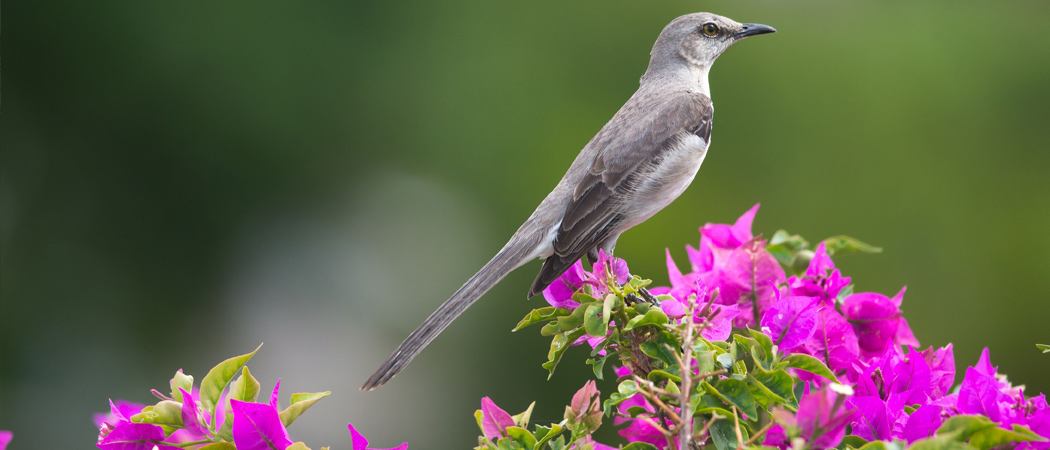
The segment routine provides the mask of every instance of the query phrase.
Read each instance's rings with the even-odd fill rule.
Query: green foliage
[[[164,442],[159,444],[166,444],[211,450],[235,450],[233,427],[235,416],[230,407],[230,401],[239,401],[259,405],[260,383],[251,373],[246,363],[260,349],[261,344],[255,351],[226,360],[213,367],[203,379],[196,399],[183,396],[183,390],[188,394],[193,392],[193,377],[178,370],[170,381],[172,392],[170,398],[154,391],[161,400],[156,404],[147,406],[129,418],[130,422],[156,425],[162,427],[166,437],[181,429],[191,430],[200,439],[189,444]],[[281,429],[288,426],[321,398],[328,396],[331,392],[292,394],[289,407],[278,413],[275,406],[267,405],[279,419],[280,424],[270,424],[268,430]],[[225,412],[220,426],[215,417],[206,422],[204,418],[214,413],[225,391]],[[302,442],[292,444],[288,449],[309,450]]]

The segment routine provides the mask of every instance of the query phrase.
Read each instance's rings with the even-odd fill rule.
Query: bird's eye
[[[700,28],[703,34],[709,37],[713,37],[717,35],[719,31],[719,27],[713,23],[706,23]]]

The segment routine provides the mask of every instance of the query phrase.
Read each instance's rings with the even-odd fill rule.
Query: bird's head
[[[699,69],[706,73],[717,57],[736,42],[750,36],[776,32],[774,28],[765,25],[748,23],[742,24],[725,17],[709,13],[695,13],[678,17],[665,27],[658,38],[653,48],[647,77],[660,71],[679,70],[684,66],[694,69]]]

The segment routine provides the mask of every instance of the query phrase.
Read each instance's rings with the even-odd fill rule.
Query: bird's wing
[[[655,98],[632,99],[595,137],[588,145],[597,145],[596,155],[587,172],[575,187],[572,200],[567,205],[554,241],[553,254],[547,258],[530,291],[530,296],[539,293],[585,254],[616,232],[620,231],[624,220],[622,200],[629,197],[637,186],[636,178],[649,172],[650,166],[658,164],[662,154],[680,143],[683,138],[691,134],[709,143],[713,110],[710,99],[701,93],[681,93],[670,100]]]

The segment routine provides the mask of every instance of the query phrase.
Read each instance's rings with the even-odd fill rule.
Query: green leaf
[[[752,348],[758,346],[758,342],[753,338],[734,333],[732,337],[736,344],[741,347],[750,352]]]
[[[900,446],[893,443],[888,443],[881,441],[873,441],[866,444],[857,450],[901,450]]]
[[[539,438],[536,444],[533,448],[538,449],[542,449],[545,444],[552,439],[562,433],[564,427],[560,425],[556,424],[552,424],[550,428],[539,426],[536,427],[537,431],[547,430],[544,436]]]
[[[535,401],[534,400],[524,412],[512,416],[512,419],[516,425],[523,428],[527,428],[529,422],[535,405]]]
[[[768,243],[771,245],[781,245],[793,251],[795,251],[806,248],[810,245],[806,240],[799,235],[791,235],[785,230],[781,229],[776,231]]]
[[[311,450],[302,442],[297,442],[285,448],[285,450]]]
[[[712,385],[706,381],[703,382],[703,387],[709,392],[729,404],[735,405],[739,410],[748,416],[749,420],[757,420],[756,402],[753,398],[746,382],[731,378],[725,378]]]
[[[860,241],[854,238],[847,236],[841,235],[828,238],[823,241],[825,245],[827,253],[831,256],[838,254],[842,254],[859,252],[870,253],[877,253],[882,252],[882,249]]]
[[[480,431],[484,432],[483,422],[484,418],[484,414],[482,410],[479,409],[475,411],[474,416],[477,422],[478,427]]]
[[[715,358],[721,367],[722,368],[728,370],[732,369],[733,365],[733,356],[729,353],[722,353]]]
[[[644,442],[633,442],[623,447],[622,446],[622,450],[658,450],[658,448],[652,444]]]
[[[629,315],[632,310],[639,315],[643,315],[649,311],[653,307],[648,303],[637,303],[627,308],[627,311]]]
[[[913,442],[908,448],[908,450],[975,450],[975,448],[963,442],[958,441],[956,436],[952,434],[946,434],[942,435],[937,435],[924,439]]]
[[[848,297],[853,294],[854,290],[854,285],[850,284],[845,287],[839,291],[839,292],[836,296],[836,303],[840,304]]]
[[[552,340],[551,346],[548,355],[548,361],[541,366],[549,371],[548,381],[552,377],[554,371],[564,354],[573,342],[580,337],[587,333],[583,328],[574,331],[568,334],[562,333],[555,336]],[[582,309],[577,307],[577,310]]]
[[[979,450],[985,450],[1008,443],[1014,442],[1045,441],[1045,439],[1026,428],[1015,424],[1011,430],[1003,429],[986,417],[974,415],[957,415],[947,419],[937,431],[937,435],[957,433],[957,439],[968,442],[971,446]]]
[[[747,376],[749,382],[752,388],[751,391],[756,401],[763,407],[767,407],[774,403],[789,403],[793,398],[793,379],[786,371],[782,370],[767,372],[760,369],[756,369]]]
[[[713,372],[715,367],[714,355],[714,351],[702,351],[694,353],[694,359],[696,360],[698,368],[697,369],[699,374],[705,374]]]
[[[710,429],[711,437],[714,442],[715,446],[718,450],[735,450],[738,446],[734,421],[730,415],[729,419],[724,419],[716,421]],[[748,434],[741,421],[741,431],[744,442],[748,441]]]
[[[855,435],[846,435],[843,439],[838,448],[843,448],[847,447],[857,449],[868,443],[865,439]]]
[[[560,331],[558,324],[558,321],[551,321],[543,326],[540,331],[541,336],[553,336],[559,333]]]
[[[662,326],[668,323],[668,317],[662,310],[655,308],[649,310],[642,316],[637,316],[633,318],[625,325],[624,330],[629,331],[641,326],[650,325]]]
[[[1050,345],[1044,344],[1036,344],[1037,348],[1043,351],[1041,352],[1043,353],[1050,353]]]
[[[218,442],[216,443],[212,443],[199,448],[199,450],[236,450],[235,445],[229,442]],[[287,448],[288,449],[293,449],[294,445]]]
[[[603,303],[602,315],[605,327],[607,328],[610,322],[613,312],[621,308],[624,304],[622,299],[618,296],[613,294],[608,294]]]
[[[185,390],[188,392],[192,392],[193,378],[192,376],[184,374],[181,368],[179,369],[170,381],[171,391],[171,397],[176,401],[181,403],[183,400],[180,388]]]
[[[675,358],[676,351],[679,350],[679,344],[675,336],[666,331],[662,331],[653,338],[642,343],[639,347],[647,356],[661,360],[669,367],[678,365]]]
[[[711,395],[700,395],[699,397],[694,396],[690,399],[696,398],[698,399],[694,407],[694,412],[697,414],[717,414],[731,419],[733,415],[728,404],[719,399],[717,396]],[[701,392],[706,391],[706,388],[701,384],[698,388]]]
[[[315,403],[322,398],[330,395],[330,391],[316,393],[297,393],[292,395],[290,400],[291,404],[285,410],[280,413],[280,417],[282,424],[286,427],[290,426],[298,416],[304,412]]]
[[[806,371],[826,378],[837,383],[838,381],[834,374],[822,361],[812,356],[799,353],[794,353],[783,358],[778,366],[784,366]]]
[[[597,302],[599,300],[583,290],[586,289],[590,289],[590,285],[585,285],[583,289],[579,290],[575,293],[573,295],[571,298],[582,305],[593,302]]]
[[[761,349],[763,354],[761,356],[756,358],[763,362],[763,368],[769,370],[774,362],[776,356],[773,349],[774,345],[770,337],[758,330],[748,329],[748,331],[756,341]]]
[[[559,317],[568,315],[570,312],[564,309],[551,306],[535,309],[533,310],[522,319],[512,331],[512,333],[530,325]]]
[[[613,407],[625,401],[638,393],[638,384],[633,380],[625,380],[618,385],[618,390],[616,393],[612,393],[604,403],[603,408],[606,416],[611,416]]]
[[[564,450],[565,446],[564,436],[558,436],[557,439],[550,441],[549,445],[552,450]]]
[[[654,369],[647,375],[647,379],[656,383],[666,380],[671,380],[676,383],[680,383],[682,381],[680,376],[661,370]]]
[[[248,402],[256,402],[259,394],[261,385],[251,374],[247,366],[242,368],[242,375],[231,383],[228,398]]]
[[[522,450],[523,448],[519,442],[509,437],[500,439],[496,442],[498,450]]]
[[[170,400],[163,400],[154,405],[143,408],[141,412],[129,418],[132,422],[141,423],[147,423],[178,428],[183,428],[184,425],[181,416],[181,403]]]
[[[232,379],[255,353],[261,348],[262,344],[250,353],[227,359],[211,369],[201,382],[199,395],[202,406],[212,415],[214,415],[218,401],[223,391]]]
[[[804,249],[798,251],[791,260],[789,265],[785,269],[786,272],[794,274],[800,274],[806,271],[810,262],[815,255],[815,254],[812,250]]]
[[[585,315],[588,308],[586,304],[581,304],[570,313],[570,315],[559,318],[555,323],[559,331],[563,332],[573,330],[580,327],[584,324]]]
[[[527,429],[515,426],[511,426],[504,429],[508,437],[515,440],[523,447],[520,448],[531,449],[537,444],[537,440]]]
[[[603,380],[603,369],[605,364],[608,359],[608,355],[595,358],[587,359],[586,363],[591,365],[594,375],[597,380]]]
[[[588,306],[585,315],[584,326],[587,333],[592,336],[597,337],[605,337],[608,330],[608,318],[601,315],[604,306],[596,303]]]

